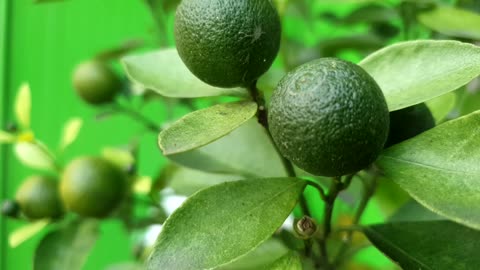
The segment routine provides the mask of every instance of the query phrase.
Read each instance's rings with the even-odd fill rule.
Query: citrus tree
[[[139,228],[161,223],[161,230],[153,245],[143,245],[137,263],[117,266],[111,269],[344,269],[477,269],[480,265],[477,253],[480,248],[480,181],[479,100],[480,49],[475,42],[480,39],[480,3],[476,1],[368,1],[358,1],[352,11],[342,16],[322,12],[318,2],[297,0],[204,0],[156,1],[147,1],[158,23],[160,35],[174,34],[175,46],[162,42],[163,48],[150,52],[124,55],[136,46],[126,46],[103,53],[76,68],[73,81],[80,98],[95,106],[102,105],[101,116],[111,111],[125,113],[145,124],[145,130],[158,133],[158,149],[170,161],[156,181],[141,176],[135,169],[135,149],[105,151],[101,157],[80,157],[63,166],[52,152],[27,130],[0,134],[3,141],[15,143],[17,156],[28,165],[52,169],[54,177],[36,176],[24,181],[15,199],[4,202],[3,214],[35,221],[36,229],[52,221],[66,224],[48,234],[42,241],[35,256],[35,269],[80,269],[96,238],[95,229],[99,221],[114,217],[122,220],[131,233]],[[179,118],[160,125],[119,101],[122,87],[128,95],[136,94],[142,99],[152,96],[187,107],[190,112]],[[299,42],[297,34],[308,32],[319,20],[352,30],[359,24],[364,24],[363,34]],[[167,189],[189,197],[172,213],[166,213],[159,202]],[[380,266],[362,261],[358,254],[372,246],[395,263]],[[140,193],[161,213],[141,219],[132,214],[132,208],[138,207]],[[106,63],[119,57],[130,83],[123,84]],[[25,102],[29,95],[25,85],[19,93],[17,114],[20,123],[25,123]],[[62,146],[70,144],[78,132],[78,122],[73,121],[67,125]],[[365,214],[373,204],[382,210],[382,216],[373,222],[365,220]],[[292,18],[302,18],[304,28],[288,32],[283,29]],[[173,29],[167,27],[165,13],[174,16]],[[71,252],[67,255],[53,252],[65,248]]]

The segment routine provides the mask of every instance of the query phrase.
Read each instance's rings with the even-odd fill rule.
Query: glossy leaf
[[[302,267],[302,263],[300,258],[299,255],[293,252],[289,252],[289,253],[283,256],[276,261],[271,265],[267,267],[266,268],[266,269],[271,270],[299,270],[303,269]]]
[[[41,231],[50,223],[50,219],[42,219],[40,220],[34,221],[23,226],[18,228],[10,234],[8,239],[9,245],[12,249],[18,246],[37,234]]]
[[[165,49],[140,55],[128,56],[122,59],[123,66],[129,78],[135,83],[139,84],[145,88],[153,90],[166,97],[175,97],[190,98],[216,96],[226,95],[231,96],[248,97],[248,93],[246,89],[242,88],[219,88],[208,85],[197,78],[192,74],[184,64],[175,49]]]
[[[423,205],[436,213],[458,222],[474,228],[480,229],[480,168],[478,164],[480,157],[480,141],[478,137],[480,130],[480,111],[467,116],[447,122],[404,142],[387,149],[381,156],[377,162],[382,169],[387,178],[392,180],[405,190],[415,199]]]
[[[164,155],[176,154],[194,149],[208,144],[226,135],[241,125],[254,116],[257,110],[257,104],[252,101],[242,101],[238,102],[218,104],[208,108],[193,112],[185,116],[161,132],[159,136],[159,146]]]
[[[202,189],[225,182],[229,181],[233,181],[243,179],[244,177],[238,175],[226,174],[222,174],[210,173],[179,166],[172,166],[169,170],[165,176],[169,182],[168,186],[174,190],[176,194],[187,196],[189,196]]]
[[[436,123],[439,123],[445,119],[448,115],[454,108],[456,103],[456,96],[454,92],[451,92],[431,100],[427,101],[426,104],[430,110],[434,118]]]
[[[259,269],[263,269],[282,257],[288,253],[289,249],[283,244],[281,240],[274,238],[272,238],[262,243],[260,246],[238,259],[226,265],[214,269],[217,270],[244,270]]]
[[[82,269],[91,249],[95,243],[99,235],[98,224],[96,220],[84,220],[70,223],[68,226],[60,228],[51,232],[44,237],[36,249],[34,260],[34,270],[62,270],[66,269],[73,270],[78,270]]]
[[[206,146],[188,152],[167,156],[171,160],[184,166],[199,170],[216,173],[237,174],[250,177],[270,177],[285,176],[286,174],[280,158],[262,126],[255,119],[251,119],[234,131],[222,138]],[[256,154],[252,155],[253,151]]]
[[[0,144],[3,143],[10,143],[15,142],[16,138],[14,135],[4,131],[0,130]]]
[[[60,145],[60,149],[64,149],[67,147],[76,140],[77,137],[83,124],[83,120],[80,118],[72,118],[65,124]]]
[[[457,37],[467,38],[476,40],[480,40],[480,14],[466,10],[453,7],[443,6],[439,6],[432,10],[424,12],[418,15],[418,20],[427,27],[433,30],[446,35]]]
[[[17,157],[24,165],[34,168],[38,169],[51,170],[55,170],[55,164],[51,157],[43,147],[38,144],[26,142],[21,142],[16,144],[14,149]]]
[[[374,53],[363,60],[360,64],[366,71],[370,73],[380,86],[386,98],[390,111],[398,110],[407,107],[429,100],[454,90],[466,84],[480,74],[480,47],[456,41],[444,41],[422,40],[399,43],[389,46]]]
[[[147,263],[147,269],[210,269],[230,262],[251,251],[269,238],[283,223],[295,206],[298,198],[305,186],[305,182],[301,179],[291,178],[271,178],[269,179],[257,179],[228,182],[205,189],[192,196],[178,209],[174,212],[166,222]]]
[[[17,94],[15,102],[15,114],[17,119],[19,123],[23,128],[28,129],[30,126],[31,101],[31,94],[30,87],[28,83],[23,83],[20,88]]]
[[[376,225],[365,228],[364,232],[371,242],[379,249],[397,263],[404,269],[441,270],[454,270],[477,269],[480,264],[480,257],[475,255],[480,249],[480,232],[449,221],[421,221],[417,222],[405,222]]]

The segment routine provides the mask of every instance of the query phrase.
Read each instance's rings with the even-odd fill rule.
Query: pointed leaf
[[[411,139],[387,149],[378,160],[378,164],[382,169],[387,178],[395,182],[403,189],[424,206],[438,214],[476,229],[480,229],[480,167],[478,166],[480,158],[480,141],[477,136],[480,132],[480,111],[464,117],[444,123]]]
[[[37,144],[26,142],[22,142],[15,144],[15,153],[18,159],[25,165],[36,169],[55,170],[55,164],[50,155],[42,147]]]
[[[82,221],[76,221],[71,223],[67,226],[53,231],[46,235],[37,247],[34,259],[34,270],[62,270],[66,269],[73,270],[81,270],[95,242],[99,235],[98,224],[96,220],[84,220]]]
[[[253,177],[272,177],[285,176],[286,174],[279,156],[264,129],[255,119],[251,119],[234,131],[222,138],[206,146],[188,152],[167,156],[168,158],[177,163],[194,169],[217,173],[236,174]],[[255,149],[254,154],[252,156],[252,149]]]
[[[14,135],[4,131],[0,130],[0,144],[3,143],[10,143],[15,142],[16,138]]]
[[[407,107],[429,100],[454,90],[466,84],[480,74],[480,47],[456,41],[445,41],[423,40],[399,43],[389,46],[374,53],[363,60],[360,64],[377,82],[385,95],[390,111],[398,110]]]
[[[23,83],[20,88],[17,94],[15,102],[15,112],[17,119],[19,123],[23,128],[28,129],[30,126],[31,101],[31,94],[30,87],[28,83]]]
[[[418,15],[418,20],[423,24],[429,28],[440,33],[451,36],[480,40],[480,15],[476,13],[467,10],[445,6],[438,6],[437,8],[422,13]]]
[[[255,102],[251,101],[241,101],[237,102],[219,104],[205,109],[193,112],[185,116],[166,129],[161,132],[159,136],[159,145],[164,155],[176,154],[194,149],[208,144],[226,135],[254,116],[257,110],[257,106]]]
[[[145,88],[153,90],[166,97],[177,97],[190,98],[216,96],[224,95],[229,96],[248,97],[248,93],[246,89],[242,88],[219,88],[211,86],[203,82],[192,74],[184,64],[175,49],[166,49],[148,53],[141,55],[128,56],[122,59],[122,63],[128,77],[134,82],[141,85]]]
[[[397,263],[404,269],[441,270],[456,270],[477,269],[480,264],[480,257],[476,255],[480,249],[480,232],[449,221],[421,221],[417,222],[405,222],[376,225],[365,228],[364,232],[371,242],[379,249]]]
[[[80,118],[72,118],[65,124],[60,145],[60,149],[64,149],[69,146],[69,145],[75,141],[81,128],[83,124],[83,120]]]
[[[301,260],[298,254],[294,252],[289,252],[289,253],[283,256],[276,261],[271,265],[268,267],[266,267],[266,269],[271,270],[299,270],[303,269]]]
[[[18,246],[24,242],[37,234],[42,230],[50,223],[50,219],[42,219],[27,224],[17,229],[10,234],[8,239],[10,248],[14,248]]]
[[[298,198],[305,186],[305,182],[301,179],[291,178],[271,178],[269,179],[257,179],[228,182],[205,189],[192,196],[178,209],[174,212],[166,222],[147,263],[147,269],[210,269],[227,263],[251,251],[269,238],[283,223],[295,206]]]

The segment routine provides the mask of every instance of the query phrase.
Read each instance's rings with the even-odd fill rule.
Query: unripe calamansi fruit
[[[67,209],[83,216],[100,218],[105,217],[113,211],[117,207],[124,197],[127,185],[126,175],[117,167],[105,159],[94,157],[81,157],[68,164],[63,173],[60,185],[60,191],[61,197]]]
[[[183,0],[177,8],[175,20],[175,37],[178,53],[190,71],[200,79],[209,84],[220,87],[248,86],[270,67],[279,50],[281,30],[278,14],[270,0]]]
[[[377,158],[387,138],[389,126],[389,113],[385,99],[381,90],[373,78],[366,73],[362,68],[352,63],[332,58],[323,58],[306,63],[287,74],[280,82],[273,94],[270,104],[269,125],[272,136],[282,154],[300,168],[312,174],[324,176],[339,176],[353,173],[365,168]]]

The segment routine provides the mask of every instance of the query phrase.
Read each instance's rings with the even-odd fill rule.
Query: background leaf
[[[437,8],[422,13],[418,15],[418,20],[427,27],[433,30],[446,35],[457,37],[468,38],[476,40],[480,40],[480,15],[476,13],[466,10],[453,7],[443,6],[438,6]]]
[[[55,170],[55,164],[50,155],[40,145],[32,143],[26,142],[21,142],[16,144],[15,145],[15,153],[17,157],[24,165],[37,169],[51,170]]]
[[[393,222],[414,221],[420,221],[441,220],[445,220],[445,218],[429,210],[421,205],[417,201],[411,200],[399,209],[393,216],[389,218],[389,222]]]
[[[438,97],[434,99],[427,101],[426,104],[430,110],[437,124],[443,121],[454,108],[456,103],[456,95],[453,91],[444,95]]]
[[[31,101],[31,93],[29,84],[25,83],[23,83],[20,88],[17,94],[15,102],[15,112],[17,119],[19,123],[23,128],[28,129],[30,126]]]
[[[98,238],[98,225],[97,221],[91,220],[84,220],[80,221],[74,221],[67,226],[51,232],[45,236],[37,247],[34,259],[34,270],[63,270],[67,269],[72,270],[80,270],[85,262],[91,249]]]
[[[480,229],[480,168],[478,164],[480,157],[480,141],[477,136],[480,132],[480,111],[467,116],[447,122],[421,134],[414,138],[387,149],[381,156],[377,162],[382,169],[387,178],[392,180],[405,190],[420,203],[436,213],[471,227]]]
[[[225,264],[249,252],[265,241],[279,228],[295,206],[298,198],[305,186],[305,182],[301,179],[291,178],[272,178],[268,179],[257,179],[228,182],[208,188],[197,193],[191,197],[178,209],[172,214],[165,224],[147,264],[147,269],[208,269]]]
[[[289,253],[285,255],[280,258],[267,268],[269,270],[299,270],[303,269],[302,267],[302,263],[300,258],[299,255],[293,252],[289,252]]]
[[[480,232],[449,221],[421,221],[419,222],[405,222],[376,225],[365,228],[364,232],[371,242],[379,249],[397,263],[404,269],[456,270],[477,269],[480,264],[480,257],[475,255],[480,249]]]
[[[246,89],[242,88],[219,88],[211,86],[203,82],[192,74],[184,64],[175,49],[166,49],[148,53],[142,55],[128,56],[122,59],[123,66],[129,78],[134,82],[141,85],[145,88],[153,90],[166,97],[174,97],[193,98],[200,97],[219,96],[223,95],[228,96],[248,97],[248,93]]]
[[[0,130],[0,143],[10,143],[15,142],[16,138],[14,135],[4,131]]]
[[[237,174],[252,177],[272,177],[285,176],[286,174],[280,158],[262,126],[254,119],[251,119],[234,131],[222,138],[206,146],[188,152],[166,156],[171,160],[184,166],[203,171],[218,173]]]
[[[34,221],[23,226],[17,229],[10,234],[8,239],[10,248],[14,248],[18,246],[38,233],[42,230],[50,223],[50,219],[42,219],[40,220]]]
[[[122,263],[113,265],[106,268],[106,270],[143,270],[144,268],[145,267],[141,264],[136,262],[129,262],[125,263]]]
[[[83,124],[83,120],[80,118],[72,118],[65,124],[60,145],[60,149],[64,149],[69,146],[69,145],[75,141],[81,128]]]
[[[379,84],[386,98],[390,112],[426,101],[459,88],[466,84],[480,74],[480,47],[456,41],[443,41],[424,40],[399,43],[389,46],[374,53],[363,60],[360,64]]]
[[[205,145],[217,139],[226,135],[239,126],[254,116],[257,110],[257,104],[252,101],[240,101],[237,102],[218,104],[211,107],[193,112],[185,116],[160,133],[159,138],[159,145],[164,155],[176,154],[197,148]]]

